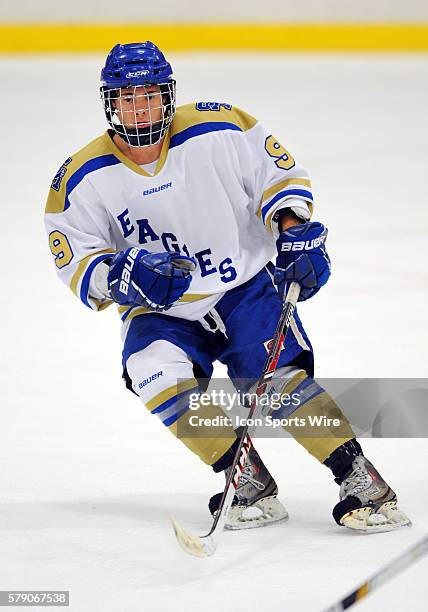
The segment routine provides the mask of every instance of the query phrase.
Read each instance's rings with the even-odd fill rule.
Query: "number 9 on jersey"
[[[51,251],[55,259],[55,263],[58,268],[62,268],[70,263],[73,257],[73,253],[69,242],[67,238],[64,234],[57,230],[54,231],[49,234],[49,243]]]

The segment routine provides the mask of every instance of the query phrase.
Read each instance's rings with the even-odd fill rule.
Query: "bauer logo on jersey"
[[[143,196],[147,196],[164,190],[172,187],[172,182],[168,182],[159,186],[148,189],[143,192]]]
[[[210,102],[198,102],[195,106],[196,110],[203,112],[204,111],[220,111],[222,107],[226,110],[232,110],[232,105],[226,103]]]
[[[282,252],[310,250],[317,248],[325,242],[326,236],[322,235],[309,241],[287,242],[282,244],[281,250]]]
[[[70,156],[62,165],[56,174],[52,182],[51,187],[53,189],[56,191],[60,190],[62,180],[67,171],[67,165],[71,164],[72,159]]]

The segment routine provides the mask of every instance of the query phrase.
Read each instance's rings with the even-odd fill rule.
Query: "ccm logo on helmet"
[[[127,256],[127,259],[124,265],[124,268],[122,272],[119,288],[120,292],[127,296],[128,293],[130,279],[130,275],[135,263],[135,259],[139,253],[139,249],[134,247],[130,251]]]
[[[149,74],[149,70],[141,70],[133,72],[129,72],[126,74],[126,78],[133,78],[142,76],[146,76]]]
[[[291,242],[283,243],[281,249],[282,252],[295,251],[311,250],[317,248],[325,242],[326,236],[322,235],[309,241],[305,241]]]

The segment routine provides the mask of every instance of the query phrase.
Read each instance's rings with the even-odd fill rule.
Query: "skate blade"
[[[342,517],[341,524],[348,528],[361,533],[376,533],[392,531],[402,527],[410,527],[412,524],[410,520],[397,506],[397,502],[385,502],[376,513],[369,507],[360,508],[349,512]]]
[[[272,524],[286,521],[289,517],[288,512],[279,500],[275,497],[267,497],[258,501],[250,507],[236,505],[231,508],[228,513],[224,529],[233,530],[252,529],[266,526]]]

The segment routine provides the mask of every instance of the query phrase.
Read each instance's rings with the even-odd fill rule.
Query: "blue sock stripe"
[[[182,408],[184,406],[188,408],[189,404],[188,397],[184,397],[181,401],[176,402],[166,410],[158,414],[159,418],[164,422],[175,416]]]
[[[190,395],[198,391],[200,387],[196,386],[188,390],[186,390],[165,401],[152,411],[151,414],[157,414],[165,426],[170,426],[175,422],[190,409],[189,402]]]
[[[186,405],[179,410],[174,414],[164,420],[163,419],[163,424],[168,427],[178,420],[185,413],[190,410],[188,402]]]
[[[294,389],[293,394],[298,394],[300,397],[300,406],[301,406],[318,395],[324,392],[324,390],[314,379],[310,378],[306,378]]]
[[[296,411],[309,401],[325,391],[317,382],[310,378],[306,378],[293,390],[292,395],[299,394],[299,405],[294,404],[287,399],[287,405],[284,405],[279,409],[272,412],[272,419],[277,420],[286,418]]]
[[[173,397],[167,400],[161,404],[150,413],[152,414],[157,414],[163,412],[176,402],[178,396],[173,396]]]
[[[176,402],[180,400],[184,395],[189,394],[194,392],[198,387],[195,387],[189,390],[186,390],[176,395],[165,401],[158,406],[153,410],[152,409],[151,414],[157,414],[163,412]]]

